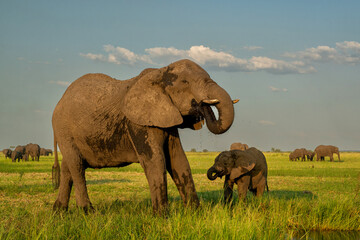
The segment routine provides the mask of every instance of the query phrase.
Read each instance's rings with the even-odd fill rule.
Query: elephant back
[[[231,144],[230,149],[231,150],[240,150],[245,151],[245,150],[249,149],[249,148],[247,144],[243,144],[239,142]]]

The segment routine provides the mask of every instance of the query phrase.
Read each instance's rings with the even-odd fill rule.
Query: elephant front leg
[[[165,168],[165,160],[163,155],[157,154],[150,159],[140,156],[140,163],[143,168],[149,185],[153,209],[154,213],[161,215],[165,212],[168,206],[167,185],[166,173]]]
[[[238,186],[238,192],[239,200],[245,200],[250,183],[250,176],[246,175],[239,178],[236,182]]]
[[[224,186],[224,199],[225,203],[227,203],[231,202],[233,194],[233,190],[234,182],[233,180],[230,180],[230,175],[226,175],[225,177]]]
[[[154,213],[161,214],[165,212],[168,206],[167,187],[167,183],[164,150],[164,144],[167,137],[166,133],[162,129],[146,127],[145,128],[129,122],[128,125],[128,131],[130,140],[140,163],[144,171],[149,185],[153,209]]]
[[[177,129],[170,133],[167,146],[166,145],[165,150],[166,162],[166,167],[173,180],[176,185],[180,195],[185,205],[190,204],[195,206],[199,206],[199,200],[195,188],[195,186],[190,167],[189,163],[181,144],[179,137],[178,131]]]

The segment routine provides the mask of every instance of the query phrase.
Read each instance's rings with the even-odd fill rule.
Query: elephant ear
[[[165,68],[160,68],[142,72],[137,81],[129,89],[124,98],[124,102],[123,111],[126,117],[131,121],[139,125],[148,126],[154,126],[164,128],[166,128],[178,125],[182,123],[183,119],[177,107],[173,104],[171,99],[164,89],[162,83],[167,80],[164,77]]]
[[[250,171],[255,167],[256,162],[252,157],[248,156],[244,152],[240,152],[240,153],[236,155],[240,155],[241,156],[237,156],[235,161],[235,165],[231,170],[230,175],[230,179],[233,180]]]

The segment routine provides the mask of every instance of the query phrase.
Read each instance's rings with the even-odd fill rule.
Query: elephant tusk
[[[231,103],[235,104],[240,101],[238,100],[240,99],[236,99],[231,101],[233,102]]]
[[[206,99],[201,102],[211,105],[212,105],[216,104],[220,102],[218,99]]]

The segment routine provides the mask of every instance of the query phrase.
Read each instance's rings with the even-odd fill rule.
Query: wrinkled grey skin
[[[292,161],[300,160],[301,158],[301,161],[305,161],[306,159],[312,161],[314,156],[314,153],[311,151],[304,148],[300,148],[302,149],[296,149],[292,152],[289,155],[289,160]]]
[[[24,160],[28,160],[25,157],[25,146],[18,145],[17,147],[16,145],[16,147],[12,153],[11,158],[12,158],[12,162],[16,162],[17,158],[19,163],[21,158],[24,162]]]
[[[10,158],[11,158],[12,150],[10,149],[3,149],[3,151],[2,151],[5,157],[5,159]]]
[[[55,163],[53,168],[55,173],[58,168],[57,149],[56,144],[58,144],[63,156],[61,168],[59,193],[53,207],[55,210],[61,208],[67,209],[72,186],[74,183],[77,206],[86,209],[92,208],[86,187],[85,168],[121,167],[134,163],[140,163],[143,168],[149,184],[153,209],[155,213],[162,213],[168,205],[166,171],[170,174],[177,188],[184,203],[199,204],[190,167],[179,138],[178,128],[201,129],[204,118],[208,129],[213,133],[218,134],[226,132],[232,124],[234,117],[233,103],[228,93],[214,82],[205,70],[190,60],[181,60],[166,67],[155,69],[146,69],[138,76],[128,80],[120,81],[103,74],[87,74],[73,82],[68,88],[54,110],[52,119],[55,145],[54,149]],[[218,109],[219,115],[217,120],[211,109],[212,104]]]
[[[232,197],[234,183],[238,184],[238,191],[239,199],[245,200],[248,188],[255,196],[262,196],[267,186],[267,176],[268,170],[266,160],[264,154],[256,148],[252,147],[244,151],[240,150],[235,150],[225,151],[221,153],[216,157],[214,165],[208,170],[207,174],[208,180],[214,180],[218,177],[225,176],[224,189],[224,200],[227,202],[231,201]]]
[[[40,156],[50,156],[51,155],[52,156],[53,155],[53,151],[50,149],[40,148]]]
[[[321,160],[324,161],[325,159],[325,157],[330,157],[330,161],[334,161],[333,154],[337,154],[338,155],[338,159],[340,162],[340,155],[338,147],[337,147],[330,145],[320,145],[315,148],[314,153],[315,153],[317,157],[317,161]]]
[[[37,144],[30,143],[25,146],[25,159],[29,159],[29,156],[31,156],[33,162],[35,159],[35,161],[39,161],[40,153],[40,146]]]
[[[231,144],[230,149],[231,150],[240,150],[244,151],[250,148],[248,146],[247,144],[243,144],[239,142],[237,143],[235,143]]]

